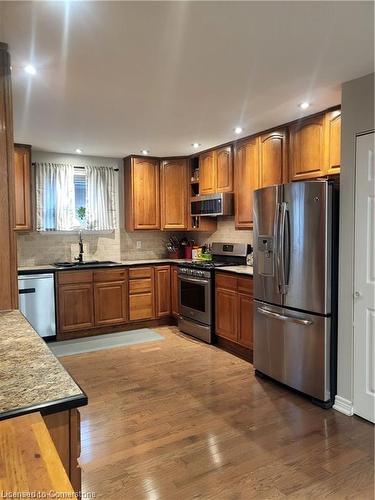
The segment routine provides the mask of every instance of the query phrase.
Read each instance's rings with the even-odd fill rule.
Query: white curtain
[[[117,203],[117,192],[118,190],[116,173],[112,167],[96,166],[85,166],[87,182],[86,199],[86,219],[87,229],[92,230],[110,230],[117,229],[118,225],[116,209]]]
[[[75,222],[75,206],[74,183],[74,166],[65,164],[43,163],[35,163],[36,177],[36,227],[38,231],[61,230],[69,230],[73,229]]]

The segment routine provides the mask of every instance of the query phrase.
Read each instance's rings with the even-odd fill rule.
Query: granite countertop
[[[251,266],[244,265],[241,265],[237,266],[228,266],[217,268],[217,271],[224,271],[231,272],[239,274],[248,275],[253,276],[253,267]]]
[[[100,266],[88,267],[90,266],[74,267],[63,267],[59,268],[51,264],[47,264],[43,265],[38,265],[22,266],[18,267],[18,274],[37,273],[41,273],[61,271],[70,271],[86,269],[94,270],[100,268]],[[156,259],[134,260],[123,260],[111,265],[103,265],[102,268],[120,267],[124,266],[125,267],[139,265],[164,264],[169,264],[191,262],[191,260],[183,259],[173,259],[165,258],[163,259]]]
[[[51,413],[87,404],[87,398],[85,394],[52,353],[45,342],[35,331],[19,311],[0,311],[0,420],[11,417],[37,411],[44,413]]]

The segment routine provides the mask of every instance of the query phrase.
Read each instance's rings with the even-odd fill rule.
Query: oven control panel
[[[179,268],[179,274],[182,275],[190,276],[198,278],[202,278],[207,279],[211,278],[211,274],[209,271],[199,270],[200,269],[187,268],[181,267],[183,268]]]

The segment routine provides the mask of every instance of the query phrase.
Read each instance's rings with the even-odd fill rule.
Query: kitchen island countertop
[[[32,327],[18,310],[0,312],[0,420],[37,411],[43,414],[57,412],[87,404],[87,397],[50,350],[48,346]]]

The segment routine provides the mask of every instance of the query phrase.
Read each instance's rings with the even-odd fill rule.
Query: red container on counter
[[[192,245],[188,245],[184,247],[184,258],[187,259],[192,259]]]

